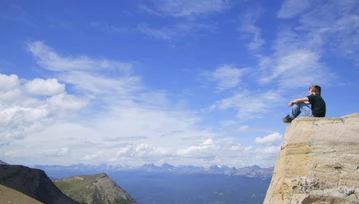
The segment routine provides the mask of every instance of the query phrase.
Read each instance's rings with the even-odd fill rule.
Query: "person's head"
[[[309,91],[310,95],[321,95],[321,87],[318,85],[313,85],[309,87]]]

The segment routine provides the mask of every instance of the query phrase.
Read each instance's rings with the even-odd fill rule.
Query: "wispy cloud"
[[[20,6],[12,3],[10,4],[6,4],[6,3],[1,6],[7,9],[4,10],[6,11],[0,13],[0,18],[5,20],[14,22],[19,23],[25,24],[32,27],[37,27],[36,23],[37,21],[37,19],[32,15],[31,15],[24,9]]]
[[[303,12],[310,7],[310,5],[311,1],[307,0],[285,0],[281,7],[281,8],[277,15],[279,19],[280,18],[291,18],[295,17],[299,14]]]
[[[216,83],[216,89],[220,91],[226,90],[232,88],[236,88],[239,84],[244,76],[244,74],[249,70],[246,68],[236,68],[231,65],[222,65],[212,72],[205,72],[204,75],[207,79],[208,80],[213,82]]]
[[[120,143],[129,143],[136,153],[136,160],[130,159],[125,155],[118,158],[120,160],[128,160],[137,163],[147,162],[150,156],[155,158],[156,153],[163,156],[165,149],[174,149],[183,148],[194,143],[196,140],[182,140],[182,138],[192,138],[196,136],[211,137],[213,133],[196,128],[196,124],[201,118],[187,110],[176,110],[172,108],[170,103],[163,107],[163,101],[168,101],[165,93],[146,89],[142,84],[141,78],[132,74],[133,69],[131,64],[107,60],[97,60],[86,56],[74,57],[64,57],[42,42],[32,42],[27,44],[29,50],[42,68],[51,71],[55,78],[47,79],[21,80],[17,75],[0,75],[0,84],[6,84],[0,88],[2,97],[8,95],[8,102],[0,107],[1,117],[0,115],[1,145],[22,145],[26,143],[29,147],[39,149],[38,155],[44,152],[49,155],[58,155],[57,160],[61,163],[63,154],[78,161],[99,162],[104,157],[111,156],[110,160],[114,161],[113,155],[116,155]],[[67,94],[65,87],[76,87],[76,96]],[[3,153],[8,155],[27,156],[22,153],[8,152],[6,148],[2,148]],[[39,145],[44,143],[53,144],[51,149]],[[177,132],[166,137],[162,135],[175,131]],[[18,148],[24,152],[32,150],[24,148]],[[172,144],[172,147],[164,147],[163,144]],[[106,103],[103,109],[98,105],[102,103]],[[73,124],[68,124],[66,120],[71,120]],[[133,140],[123,139],[124,137],[133,138]],[[81,148],[75,148],[81,142]],[[54,144],[53,140],[59,141]],[[41,137],[42,142],[38,142]]]
[[[141,81],[141,77],[134,76],[134,67],[125,63],[103,59],[98,60],[85,56],[78,57],[74,56],[64,57],[42,42],[27,43],[31,52],[39,65],[53,74],[52,78],[44,79],[38,78],[31,80],[20,79],[15,75],[0,75],[0,84],[6,85],[0,87],[1,93],[18,91],[17,97],[10,98],[0,106],[1,154],[14,161],[30,158],[30,152],[38,158],[37,163],[48,163],[67,164],[67,160],[90,163],[112,162],[136,165],[151,162],[159,162],[164,161],[178,165],[193,164],[202,165],[225,164],[235,166],[256,164],[248,158],[255,153],[262,154],[259,150],[249,145],[242,145],[234,138],[224,136],[218,137],[218,133],[197,125],[204,119],[197,113],[182,109],[174,108],[166,93],[153,90],[147,90]],[[229,74],[240,78],[241,71],[231,67],[225,67],[223,72],[214,72],[212,76],[222,88],[231,88],[238,84],[239,80],[230,78]],[[220,109],[233,108],[237,109],[240,115],[258,113],[264,110],[263,104],[253,107],[245,104],[237,105],[238,101],[228,99],[217,103],[216,107]],[[269,99],[271,94],[267,93],[259,96],[260,100]],[[70,86],[75,86],[77,91],[73,91],[76,95],[68,94]],[[106,108],[99,108],[98,103],[106,102]],[[130,86],[122,92],[118,90],[121,86]],[[243,93],[241,97],[249,97],[251,93]],[[128,83],[129,78],[137,78],[134,82]],[[233,81],[228,84],[223,81]],[[258,102],[252,100],[251,104]]]
[[[215,28],[215,27],[211,25],[198,22],[197,23],[192,21],[184,21],[186,22],[178,23],[176,24],[171,27],[164,27],[158,28],[150,27],[150,26],[146,24],[142,24],[138,25],[138,31],[149,36],[159,39],[166,40],[176,40],[182,37],[189,36],[196,36],[201,34],[202,33],[212,32]]]
[[[251,92],[246,90],[242,90],[235,93],[233,96],[226,98],[220,100],[215,103],[213,108],[215,109],[222,110],[233,109],[237,111],[236,116],[240,119],[248,119],[261,117],[262,114],[267,113],[271,109],[268,109],[268,104],[272,104],[273,108],[280,99],[280,92],[270,90],[266,92],[262,93]]]
[[[359,60],[356,54],[359,50],[359,42],[358,38],[359,22],[358,10],[357,2],[349,0],[341,1],[324,1],[310,2],[304,1],[297,5],[297,1],[293,0],[289,0],[284,2],[283,6],[278,14],[278,18],[290,18],[290,21],[282,21],[282,25],[278,31],[276,39],[273,44],[274,53],[269,56],[264,54],[259,56],[259,66],[262,73],[259,81],[263,83],[274,83],[282,87],[289,89],[308,86],[308,84],[322,84],[324,85],[340,83],[336,69],[329,64],[324,63],[325,59],[329,57],[342,57],[352,59]],[[296,83],[289,83],[294,78],[296,79]]]
[[[192,1],[188,0],[177,0],[171,1],[159,0],[154,0],[140,6],[141,9],[149,13],[159,17],[171,17],[172,22],[168,25],[168,21],[161,26],[156,25],[156,26],[146,23],[140,23],[137,27],[138,31],[149,36],[159,39],[173,41],[179,40],[181,38],[190,36],[193,37],[207,35],[217,29],[217,23],[206,20],[201,17],[220,12],[230,8],[232,4],[232,0],[196,0]]]
[[[150,13],[159,15],[163,16],[182,17],[194,16],[199,15],[204,15],[212,13],[220,12],[230,7],[231,3],[231,0],[174,0],[170,1],[162,0],[152,0],[150,5],[142,5],[141,8],[146,11]]]
[[[322,53],[326,55],[331,54],[338,56],[358,59],[356,54],[359,50],[358,45],[359,45],[359,41],[357,37],[359,34],[359,10],[357,1],[349,0],[344,0],[342,1],[323,1],[320,5],[315,7],[309,12],[304,14],[300,19],[297,28],[300,31],[306,32],[309,37],[316,39],[321,39],[322,45],[321,43],[322,49],[326,48]]]
[[[257,26],[255,25],[262,12],[261,9],[257,9],[259,10],[252,11],[254,10],[248,11],[241,17],[239,30],[242,34],[243,32],[242,38],[245,39],[250,39],[250,41],[247,45],[248,49],[253,52],[255,52],[259,51],[261,47],[265,44],[265,40],[262,38],[261,33],[261,29]]]
[[[74,85],[77,90],[91,94],[100,94],[109,96],[113,94],[124,96],[128,93],[136,90],[141,89],[141,78],[132,74],[132,64],[115,61],[105,60],[107,59],[101,60],[92,59],[86,56],[72,57],[61,57],[51,48],[47,46],[41,41],[34,42],[28,43],[28,49],[34,56],[37,60],[37,63],[45,69],[55,72],[55,76],[65,82]]]
[[[332,81],[334,77],[334,75],[330,73],[328,68],[320,62],[320,56],[318,53],[307,50],[296,50],[291,53],[287,53],[287,54],[273,59],[261,58],[261,67],[263,72],[263,76],[259,81],[263,83],[274,82],[279,86],[293,89],[299,87],[305,87],[309,84],[326,84]],[[295,78],[295,83],[292,82]]]
[[[349,58],[357,58],[356,54],[359,50],[359,41],[357,37],[359,34],[359,15],[356,15],[359,11],[357,2],[352,0],[345,0],[341,1],[326,1],[312,2],[309,4],[315,4],[307,8],[308,4],[305,8],[299,18],[295,18],[290,29],[286,28],[281,30],[278,36],[276,48],[278,52],[281,50],[285,53],[289,49],[306,49],[324,56],[338,56]],[[298,9],[298,5],[306,5],[305,0],[303,4],[296,4],[295,1],[286,1],[289,2],[293,2],[283,7],[281,11],[287,13]]]
[[[128,33],[131,32],[131,29],[127,27],[123,27],[114,25],[111,25],[106,23],[94,21],[95,22],[91,22],[90,25],[92,27],[100,30],[104,32],[116,34]]]

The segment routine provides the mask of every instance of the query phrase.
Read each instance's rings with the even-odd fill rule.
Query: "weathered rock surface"
[[[268,204],[293,203],[316,203],[320,204],[339,203],[359,203],[359,114],[353,114],[340,118],[314,118],[304,117],[295,119],[287,129],[285,135],[279,155],[274,170],[271,183],[268,189],[264,203]]]

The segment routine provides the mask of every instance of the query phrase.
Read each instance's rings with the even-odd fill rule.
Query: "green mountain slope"
[[[88,175],[76,176],[60,179],[54,180],[55,185],[65,194],[76,201],[81,203],[92,204],[133,204],[137,203],[131,198],[131,196],[122,189],[113,181],[105,174],[94,174],[92,175]]]

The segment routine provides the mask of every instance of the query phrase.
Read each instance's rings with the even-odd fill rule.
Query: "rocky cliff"
[[[313,118],[303,117],[294,120],[287,129],[275,167],[270,185],[268,189],[264,203],[268,204],[295,203],[316,203],[320,204],[333,203],[359,203],[359,114],[353,114],[339,118]]]
[[[0,184],[4,186],[24,194],[43,203],[62,204],[73,204],[78,203],[71,199],[61,192],[55,185],[47,176],[44,171],[23,166],[19,165],[6,165],[0,164]]]

